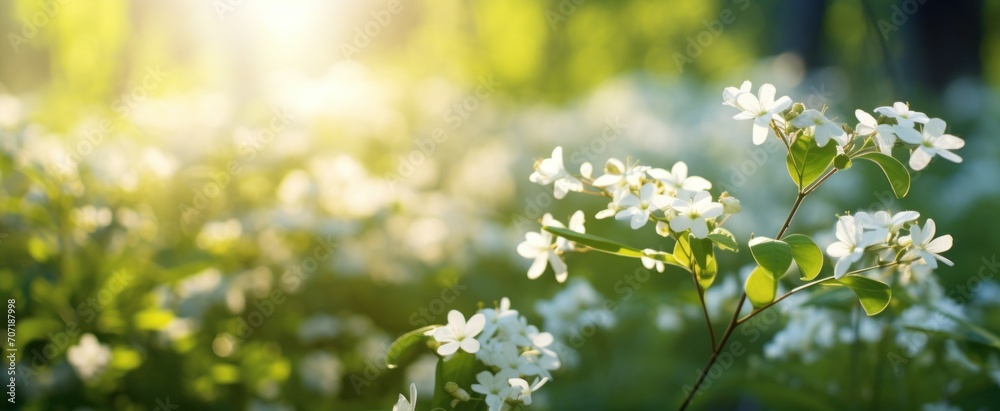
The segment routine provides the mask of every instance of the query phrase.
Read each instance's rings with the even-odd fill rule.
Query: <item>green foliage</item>
[[[407,353],[416,347],[425,345],[427,340],[430,338],[426,333],[440,326],[441,325],[429,325],[406,333],[397,338],[389,347],[386,353],[386,364],[388,368],[392,369],[397,367],[401,358]]]
[[[482,365],[476,361],[475,355],[459,350],[449,360],[439,359],[436,369],[434,385],[434,394],[431,407],[458,411],[473,411],[479,409],[486,409],[484,401],[470,401],[460,402],[453,408],[450,403],[456,398],[444,390],[445,384],[449,382],[454,382],[460,387],[470,387],[475,382],[475,374],[483,370]]]
[[[824,259],[822,252],[809,236],[799,234],[784,236],[782,240],[790,246],[793,259],[801,272],[801,279],[805,281],[810,281],[816,277],[820,272],[822,268]]]
[[[609,239],[591,234],[581,233],[565,228],[546,226],[543,229],[558,236],[565,238],[578,244],[586,246],[598,251],[621,256],[634,258],[647,257],[662,261],[668,264],[687,269],[687,266],[677,261],[674,257],[667,254],[661,254],[647,255],[642,250],[622,244]]]
[[[884,310],[888,305],[891,299],[891,290],[889,286],[882,282],[859,275],[848,275],[840,279],[834,279],[831,283],[849,287],[857,296],[863,308],[868,316],[872,316],[877,314]]]
[[[738,252],[738,245],[734,236],[731,232],[719,226],[708,235],[708,239],[715,243],[720,249],[729,251]]]
[[[793,260],[793,256],[791,248],[788,244],[780,240],[776,240],[766,237],[756,237],[750,240],[749,245],[752,254],[758,265],[772,273],[775,277],[779,277],[787,271]]]
[[[812,135],[801,134],[794,141],[786,158],[786,166],[793,181],[801,190],[808,186],[821,177],[833,161],[837,154],[836,145],[831,143],[823,147],[817,146]]]
[[[897,198],[902,198],[907,195],[910,187],[910,174],[906,167],[899,161],[893,157],[880,153],[867,153],[855,158],[857,158],[873,162],[879,166],[882,170],[890,184],[894,193]]]
[[[776,298],[778,281],[776,277],[768,270],[758,265],[750,274],[746,280],[745,289],[747,297],[755,308],[759,308],[772,302]]]
[[[673,251],[673,255],[677,262],[693,272],[697,277],[699,285],[704,292],[713,282],[718,271],[718,265],[714,255],[713,241],[709,239],[701,239],[695,238],[689,233],[679,234]]]

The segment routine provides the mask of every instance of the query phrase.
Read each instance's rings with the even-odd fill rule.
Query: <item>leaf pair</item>
[[[844,155],[838,155],[835,144],[828,144],[823,147],[819,147],[811,135],[804,134],[797,137],[790,147],[786,160],[786,165],[793,181],[799,187],[800,191],[804,190],[825,174],[831,165],[838,169],[845,169],[851,166],[851,159]],[[907,195],[910,185],[910,175],[907,169],[896,158],[877,152],[873,152],[854,157],[872,162],[881,168],[897,198],[902,198]]]
[[[750,274],[745,285],[747,296],[753,306],[758,308],[771,303],[776,298],[778,281],[787,271],[793,261],[797,264],[801,273],[801,280],[810,281],[816,277],[821,270],[823,262],[823,255],[818,246],[807,236],[799,234],[786,236],[783,240],[777,240],[766,237],[755,237],[749,243],[750,251],[758,265]]]

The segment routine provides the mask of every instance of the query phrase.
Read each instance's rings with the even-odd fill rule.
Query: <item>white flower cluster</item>
[[[831,257],[838,258],[834,272],[836,278],[842,278],[852,264],[858,261],[867,253],[875,253],[884,259],[905,265],[917,263],[925,264],[931,268],[937,268],[937,260],[952,266],[951,261],[940,255],[951,248],[953,240],[950,234],[934,238],[936,227],[933,219],[927,219],[924,225],[920,226],[916,221],[919,217],[919,213],[912,211],[903,211],[893,215],[886,211],[879,211],[871,214],[864,212],[839,217],[836,227],[836,236],[839,241],[832,243],[826,250]],[[908,235],[903,235],[902,230],[908,230]]]
[[[696,238],[706,238],[719,224],[718,217],[740,212],[740,201],[723,192],[715,202],[708,191],[712,186],[711,182],[699,176],[689,176],[687,163],[676,162],[670,170],[639,165],[630,161],[624,162],[614,158],[607,159],[603,176],[593,178],[593,166],[587,162],[580,166],[580,175],[574,175],[567,171],[563,162],[562,147],[555,147],[550,158],[537,162],[529,181],[544,185],[554,184],[554,198],[561,199],[570,191],[600,195],[612,199],[606,208],[595,214],[596,219],[613,218],[629,221],[632,229],[640,229],[651,221],[655,222],[656,232],[663,236],[690,231]],[[529,279],[537,278],[544,272],[546,260],[552,266],[558,282],[564,282],[569,274],[561,255],[576,250],[576,244],[543,230],[539,233],[527,233],[525,241],[518,246],[519,255],[535,260],[528,272]],[[570,221],[569,228],[574,231],[585,233],[583,211],[576,211]],[[566,227],[547,213],[543,218],[542,226]],[[663,264],[655,264],[653,259],[649,259],[643,264],[662,272],[664,268]]]
[[[882,117],[878,119],[863,110],[855,110],[855,116],[859,122],[850,133],[848,128],[827,118],[822,112],[802,107],[796,109],[788,96],[783,96],[775,100],[776,90],[772,84],[762,84],[756,96],[752,93],[750,81],[745,81],[740,88],[728,87],[723,91],[723,103],[741,111],[732,118],[739,120],[753,120],[753,143],[759,145],[765,142],[772,124],[784,128],[789,125],[813,136],[818,146],[823,147],[831,140],[835,141],[841,152],[859,137],[863,141],[871,136],[880,152],[889,156],[897,142],[911,150],[909,165],[914,170],[920,170],[926,167],[932,158],[937,155],[956,163],[961,162],[962,158],[950,151],[964,147],[965,143],[961,138],[945,133],[946,123],[938,118],[929,118],[926,114],[910,110],[909,105],[899,101],[890,106],[877,107],[874,111]]]
[[[532,404],[531,394],[552,378],[550,371],[558,369],[561,365],[558,355],[551,347],[554,341],[552,334],[540,331],[536,326],[527,323],[527,319],[511,308],[509,299],[504,297],[496,308],[485,308],[467,320],[460,312],[453,310],[448,313],[449,322],[446,326],[437,328],[429,332],[440,345],[436,351],[448,361],[460,350],[472,354],[489,369],[476,374],[477,383],[469,387],[474,392],[485,395],[485,400],[491,411],[512,409],[517,406]],[[465,401],[471,398],[465,389],[447,381],[438,381],[439,384],[446,384],[446,390],[454,395],[457,401]],[[399,410],[413,404],[400,395]],[[530,384],[526,380],[533,377],[534,382]]]
[[[578,278],[572,281],[549,301],[538,301],[535,306],[536,311],[543,317],[545,329],[558,338],[562,339],[583,337],[583,328],[612,328],[617,322],[615,315],[603,305],[606,299],[597,292],[590,283],[582,279]]]

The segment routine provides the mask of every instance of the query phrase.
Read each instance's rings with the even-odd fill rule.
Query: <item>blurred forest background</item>
[[[956,239],[949,256],[957,265],[936,271],[952,314],[993,333],[1000,333],[1000,285],[996,284],[1000,161],[1000,2],[919,0],[759,1],[606,0],[352,1],[265,0],[103,1],[10,0],[0,6],[0,226],[0,297],[17,301],[18,407],[35,410],[118,409],[388,409],[412,381],[428,400],[435,358],[428,352],[390,370],[382,360],[386,345],[403,332],[508,296],[514,308],[559,338],[564,366],[537,397],[535,409],[664,409],[678,405],[709,353],[690,283],[669,270],[625,290],[619,285],[638,264],[595,253],[569,256],[570,284],[557,284],[550,274],[531,282],[514,247],[548,209],[564,222],[575,209],[587,210],[589,230],[655,248],[665,240],[592,215],[605,204],[579,195],[554,203],[550,189],[527,182],[534,161],[562,145],[570,167],[630,156],[660,168],[680,161],[743,201],[743,211],[728,224],[743,243],[752,232],[774,234],[795,195],[780,154],[751,144],[749,124],[736,122],[721,104],[721,89],[745,81],[774,83],[780,92],[853,124],[853,111],[907,100],[914,109],[948,121],[950,133],[967,139],[962,165],[939,161],[916,177],[909,197],[896,201],[874,167],[840,174],[808,201],[792,226],[793,232],[832,234],[835,213],[861,209],[916,209]],[[863,318],[848,297],[794,303],[736,337],[746,350],[695,402],[696,409],[988,409],[1000,407],[1000,353],[956,322],[933,332],[915,331],[934,311],[901,299],[877,318]],[[710,313],[720,319],[731,312],[751,258],[744,253],[722,259]],[[612,300],[620,308],[598,323],[585,313]]]

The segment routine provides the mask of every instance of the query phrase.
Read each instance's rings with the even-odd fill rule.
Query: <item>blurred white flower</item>
[[[517,245],[517,253],[523,257],[534,260],[527,273],[529,279],[537,279],[544,271],[547,263],[551,265],[559,283],[565,282],[568,276],[568,269],[561,257],[561,252],[574,250],[574,245],[565,239],[556,236],[543,229],[538,232],[530,232],[525,235],[525,241]],[[578,232],[584,232],[582,211],[577,211],[571,219],[571,229]],[[551,214],[547,213],[543,217],[542,222],[543,226],[566,228],[562,223],[554,219]]]
[[[480,341],[493,337],[502,322],[511,319],[516,319],[519,314],[517,310],[510,309],[510,301],[508,297],[504,297],[500,300],[499,307],[495,308],[486,308],[481,311],[485,318],[485,324],[484,329],[480,337]]]
[[[885,106],[877,107],[874,111],[884,116],[894,118],[897,122],[898,125],[906,127],[913,127],[914,123],[920,123],[924,124],[928,123],[929,119],[924,113],[913,111],[910,110],[908,103],[900,102],[896,102],[891,106]]]
[[[444,356],[448,356],[457,352],[459,348],[468,353],[475,354],[480,348],[480,342],[474,338],[484,329],[485,323],[485,317],[482,313],[473,315],[467,322],[464,316],[458,310],[451,310],[448,314],[448,323],[445,327],[440,327],[434,330],[433,336],[436,341],[443,343],[437,350],[438,354]]]
[[[504,404],[512,407],[524,405],[525,406],[531,405],[532,401],[531,394],[536,391],[547,382],[548,379],[543,377],[534,381],[530,386],[526,380],[519,378],[512,378],[508,380],[510,387],[503,390],[501,396]],[[498,404],[488,404],[491,408],[504,409]]]
[[[510,386],[509,379],[517,377],[517,373],[510,370],[502,370],[494,374],[489,371],[483,371],[477,374],[476,377],[478,383],[472,384],[471,389],[475,392],[486,395],[485,400],[486,404],[499,404],[501,400],[500,396],[501,392]]]
[[[773,85],[766,83],[760,87],[757,97],[750,92],[742,92],[736,95],[733,106],[743,111],[732,118],[739,120],[754,120],[752,137],[754,145],[760,145],[765,142],[769,131],[770,123],[773,119],[780,119],[779,113],[791,106],[792,100],[787,96],[783,96],[774,101],[776,91]]]
[[[944,134],[947,125],[942,119],[934,118],[927,122],[918,138],[917,133],[899,133],[899,138],[907,143],[918,145],[911,153],[909,164],[913,170],[920,170],[926,167],[935,155],[939,155],[947,160],[957,163],[961,163],[963,158],[949,151],[964,147],[965,143],[963,139],[949,134]]]
[[[700,191],[689,201],[676,198],[670,206],[679,214],[672,219],[669,224],[671,229],[676,232],[681,232],[690,229],[692,234],[697,238],[706,238],[709,233],[708,224],[707,220],[720,216],[723,212],[723,205],[713,201],[710,193],[706,191]]]
[[[415,384],[411,383],[409,390],[410,392],[410,396],[409,400],[400,393],[397,403],[393,407],[393,411],[415,411],[415,409],[417,398],[417,394]]]
[[[821,147],[825,147],[831,138],[840,146],[846,145],[848,141],[848,135],[839,125],[826,118],[823,114],[816,110],[812,109],[807,109],[790,121],[793,126],[804,129],[810,129],[814,137],[816,142]]]
[[[641,264],[647,269],[656,269],[656,271],[662,273],[665,269],[665,263],[661,260],[656,259],[651,257],[646,257],[661,254],[668,254],[651,249],[644,249],[643,252],[646,256],[640,257]]]
[[[562,199],[570,191],[583,191],[583,183],[578,179],[566,171],[563,161],[562,146],[557,146],[553,151],[551,157],[543,160],[537,164],[536,171],[531,174],[529,178],[531,182],[543,185],[554,184],[554,195],[556,199]]]
[[[861,212],[857,213],[855,217],[865,229],[869,229],[884,230],[889,233],[894,234],[907,225],[906,224],[919,218],[920,214],[914,211],[902,211],[892,215],[886,211],[879,211],[872,214]]]
[[[340,361],[334,356],[323,351],[315,351],[301,358],[299,365],[299,373],[303,383],[308,388],[327,396],[336,396],[340,390],[341,375],[343,367]]]
[[[937,268],[937,261],[939,260],[949,266],[954,266],[953,262],[939,254],[949,250],[952,246],[953,240],[951,235],[945,235],[934,239],[936,227],[933,219],[928,219],[922,228],[917,223],[910,227],[909,235],[899,238],[899,244],[910,247],[902,260],[907,260],[914,259],[919,257],[923,263],[932,268]]]
[[[241,236],[242,232],[242,226],[239,220],[233,219],[229,219],[225,221],[211,222],[204,225],[197,236],[196,241],[200,248],[216,252],[224,252],[228,250],[229,245]]]
[[[77,345],[70,347],[67,352],[67,359],[77,374],[82,380],[87,381],[93,380],[101,374],[111,362],[112,356],[111,350],[107,344],[101,344],[93,334],[89,333],[82,335]]]
[[[340,332],[341,325],[339,320],[335,317],[324,314],[317,314],[304,319],[299,325],[298,330],[298,335],[300,340],[305,343],[309,343],[325,339],[336,337]]]

